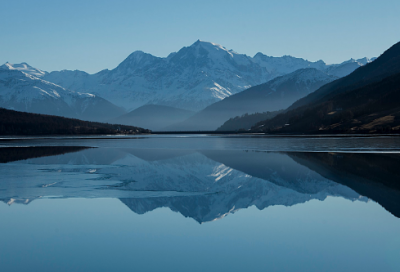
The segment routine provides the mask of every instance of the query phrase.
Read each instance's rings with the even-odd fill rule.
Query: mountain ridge
[[[336,70],[346,64],[328,65],[322,61],[312,62],[299,58],[289,56],[277,57],[270,57],[258,52],[254,57],[237,53],[218,44],[198,40],[193,44],[170,54],[166,58],[156,57],[142,51],[136,51],[131,54],[115,68],[111,70],[103,70],[92,75],[81,71],[54,71],[44,75],[45,79],[72,90],[96,94],[125,109],[132,110],[146,104],[157,104],[198,111],[214,103],[250,87],[264,83],[272,79],[302,68],[315,68],[334,75]],[[350,72],[364,64],[357,62],[349,69],[341,74]]]

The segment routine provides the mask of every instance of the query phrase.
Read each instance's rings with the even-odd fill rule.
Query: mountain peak
[[[0,68],[10,70],[17,70],[29,75],[37,77],[42,77],[47,73],[39,69],[35,68],[31,66],[25,62],[19,63],[21,64],[12,64],[8,62],[7,61],[4,65],[0,66]]]
[[[220,51],[218,50],[224,51],[231,55],[232,55],[232,53],[238,54],[232,50],[229,50],[225,48],[225,47],[221,45],[216,43],[199,40],[198,40],[189,47],[195,48],[200,47],[208,51],[208,52],[213,51]]]
[[[140,50],[137,50],[130,54],[117,68],[119,70],[123,69],[122,70],[126,69],[131,70],[135,70],[142,67],[146,66],[152,63],[154,63],[154,61],[161,59],[148,53],[146,53]]]
[[[131,61],[133,60],[137,62],[144,58],[148,56],[155,57],[150,54],[144,52],[140,50],[136,50],[127,57],[126,60],[131,60]]]

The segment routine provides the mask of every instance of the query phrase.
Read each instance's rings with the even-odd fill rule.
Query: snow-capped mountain
[[[180,131],[187,131],[191,130],[198,131],[208,131],[215,130],[231,118],[245,114],[260,113],[268,111],[275,111],[285,109],[297,100],[316,90],[322,86],[338,78],[321,71],[314,68],[307,68],[305,69],[298,69],[291,73],[278,77],[267,82],[250,88],[242,92],[233,95],[221,101],[215,103],[207,107],[186,120],[182,122],[166,127],[165,130]]]
[[[123,114],[124,110],[116,106],[102,98],[92,94],[71,91],[48,81],[40,79],[47,73],[34,68],[25,63],[15,65],[7,63],[4,65],[0,66],[0,107],[21,111],[46,114],[83,119],[83,120],[100,121]]]
[[[248,56],[236,53],[216,44],[198,41],[191,46],[183,48],[176,53],[171,54],[166,58],[158,58],[140,51],[136,51],[129,56],[117,67],[111,71],[105,70],[93,75],[86,75],[77,71],[73,72],[53,72],[45,76],[44,78],[67,88],[77,91],[95,93],[108,100],[127,109],[134,109],[146,104],[158,104],[193,110],[199,110],[213,103],[245,89],[255,84],[259,84],[270,79],[269,75]]]
[[[174,53],[165,58],[156,57],[141,51],[135,51],[113,70],[104,70],[92,75],[79,71],[57,71],[42,75],[44,79],[74,91],[96,94],[128,110],[133,110],[145,104],[157,104],[192,110],[200,110],[211,104],[251,87],[268,81],[276,77],[291,73],[299,69],[314,68],[336,76],[342,76],[363,65],[368,61],[351,62],[351,64],[327,65],[322,61],[312,62],[302,59],[289,56],[277,57],[269,57],[260,53],[252,57],[229,50],[222,46],[217,44],[198,40],[197,42]]]
[[[17,70],[25,73],[26,74],[37,77],[42,77],[48,73],[46,72],[41,70],[33,67],[24,62],[20,64],[12,64],[8,62],[1,66],[0,65],[0,69]]]

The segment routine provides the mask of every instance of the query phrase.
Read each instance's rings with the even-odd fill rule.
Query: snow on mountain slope
[[[25,73],[26,74],[37,77],[42,77],[48,73],[33,67],[24,62],[20,64],[12,64],[8,62],[1,66],[0,65],[0,69],[17,70]]]
[[[123,110],[103,99],[92,94],[86,93],[82,93],[70,91],[62,87],[34,76],[34,74],[43,75],[38,70],[26,64],[14,65],[6,65],[0,66],[0,106],[4,108],[28,112],[47,114],[68,117],[77,118],[85,120],[98,121],[106,119],[110,115],[117,116],[125,112]]]
[[[44,75],[45,79],[71,90],[96,94],[128,110],[132,110],[146,104],[156,104],[197,111],[206,107],[211,104],[251,87],[268,81],[274,78],[305,68],[313,68],[330,73],[327,69],[332,65],[327,65],[322,61],[312,62],[302,59],[289,56],[277,57],[269,57],[260,53],[256,54],[254,58],[235,52],[217,44],[198,40],[189,47],[184,47],[176,53],[172,53],[166,58],[156,57],[141,51],[135,51],[113,70],[104,70],[92,75],[79,71],[66,71],[54,72]],[[357,62],[344,69],[337,71],[331,67],[332,74],[337,74],[341,76],[362,65],[361,61]]]

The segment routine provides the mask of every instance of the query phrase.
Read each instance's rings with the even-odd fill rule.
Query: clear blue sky
[[[133,51],[142,50],[157,56],[163,57],[193,43],[198,39],[215,42],[235,51],[253,56],[257,51],[272,56],[290,55],[315,61],[321,59],[329,63],[337,63],[352,58],[370,57],[377,56],[400,39],[400,0],[248,0],[244,1],[206,0],[199,1],[181,0],[133,0],[127,1],[79,0],[0,0],[0,36],[0,64],[8,61],[12,63],[26,62],[38,68],[48,71],[66,69],[78,69],[93,73],[106,68],[111,69],[115,67]]]

